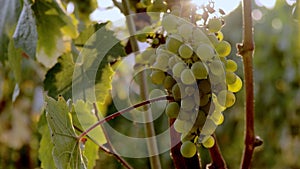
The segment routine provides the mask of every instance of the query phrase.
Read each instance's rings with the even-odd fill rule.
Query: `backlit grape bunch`
[[[220,17],[210,17],[205,24],[199,25],[191,23],[190,20],[181,18],[173,14],[174,12],[169,14],[164,14],[161,23],[162,30],[166,32],[166,36],[165,43],[160,43],[157,48],[149,48],[136,57],[136,63],[148,64],[152,68],[152,72],[150,76],[152,83],[159,85],[163,85],[168,94],[174,97],[174,101],[168,103],[166,107],[165,112],[169,118],[176,118],[174,125],[175,130],[181,134],[181,154],[187,158],[193,157],[197,151],[196,144],[202,144],[205,148],[210,148],[214,145],[215,141],[212,135],[218,125],[222,124],[224,119],[222,112],[233,105],[236,100],[234,93],[239,91],[242,86],[242,80],[234,73],[237,69],[237,65],[235,61],[225,58],[231,53],[231,46],[228,42],[223,40],[223,35],[221,31],[225,21]]]

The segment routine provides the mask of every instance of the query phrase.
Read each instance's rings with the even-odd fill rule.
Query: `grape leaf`
[[[37,52],[36,56],[38,61],[42,63],[48,67],[52,67],[56,63],[56,59],[63,53],[70,50],[70,42],[68,39],[72,38],[76,38],[78,36],[77,25],[76,27],[78,21],[73,18],[72,15],[67,15],[65,12],[57,2],[52,0],[39,0],[34,3],[32,7],[36,17],[37,30],[38,34]]]
[[[20,49],[16,49],[13,41],[12,39],[9,43],[8,52],[8,59],[10,67],[14,75],[16,81],[18,84],[21,80],[21,60],[22,58],[21,53],[22,51]]]
[[[11,31],[14,27],[17,22],[18,17],[21,10],[20,8],[21,4],[19,0],[1,0],[0,3],[0,53],[1,53],[0,57],[0,61],[2,61],[2,62],[7,59],[7,52],[9,41],[10,41]]]
[[[41,161],[41,168],[46,169],[52,169],[56,168],[55,165],[52,155],[53,144],[48,144],[51,143],[51,137],[49,129],[47,123],[45,111],[41,116],[38,125],[38,130],[42,137],[41,138],[38,152],[40,161]]]
[[[86,161],[85,157],[83,156],[82,151],[79,146],[79,143],[73,127],[71,115],[69,112],[69,108],[65,100],[61,96],[57,101],[45,95],[46,107],[46,116],[50,131],[53,145],[54,145],[52,152],[53,159],[57,168],[64,168],[62,169],[69,168],[73,169],[76,168],[85,169],[86,167],[85,161]]]
[[[44,88],[47,92],[48,90],[48,95],[54,98],[58,96],[59,95],[63,95],[64,98],[71,98],[72,86],[72,77],[74,69],[74,64],[72,55],[69,53],[65,54],[58,58],[58,63],[47,72],[46,77],[44,81]]]
[[[35,20],[33,11],[32,11],[30,2],[27,1],[29,0],[24,0],[23,8],[20,16],[18,22],[16,29],[14,33],[13,38],[15,43],[15,47],[22,48],[25,53],[32,58],[34,58],[36,50],[37,37],[37,33]]]

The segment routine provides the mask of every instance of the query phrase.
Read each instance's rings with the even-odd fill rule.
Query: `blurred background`
[[[256,109],[255,120],[255,133],[264,140],[263,145],[255,150],[252,167],[254,169],[300,169],[300,43],[299,10],[296,6],[296,1],[289,0],[263,1],[256,0],[253,6],[252,16],[254,21],[255,51],[254,61],[255,83],[255,105]],[[11,68],[6,65],[3,59],[0,63],[0,168],[39,168],[40,164],[38,157],[39,141],[41,137],[37,126],[43,107],[43,81],[45,77],[46,69],[31,59],[23,59],[22,68],[22,81],[16,87]],[[230,169],[238,168],[243,150],[244,110],[244,89],[237,94],[237,101],[233,107],[224,111],[225,121],[216,131],[219,144],[227,164]],[[226,24],[223,29],[225,39],[232,44],[232,51],[229,57],[239,64],[238,75],[243,79],[243,72],[242,59],[236,55],[235,44],[242,42],[242,9],[239,1],[235,1],[224,9],[227,14],[225,18]],[[122,15],[120,11],[110,0],[100,1],[91,0],[83,1],[65,1],[78,5],[85,18],[100,22],[104,22],[108,20],[115,20]],[[106,154],[100,150],[96,168],[116,169],[124,167],[113,157]],[[133,130],[126,130],[123,126],[129,122],[121,118],[109,122],[113,126],[130,135],[136,135],[144,128],[138,127]],[[150,168],[148,159],[134,159],[126,158],[131,165],[139,169],[145,169]],[[160,155],[163,168],[174,168],[168,152]],[[158,133],[164,130],[167,126],[165,116],[155,120],[155,126]],[[210,162],[207,150],[201,148],[200,152],[203,165]],[[122,24],[118,25],[113,25],[111,29],[122,34]],[[108,114],[115,113],[114,105],[108,105]],[[16,19],[12,18],[8,24],[12,25],[16,24]],[[17,11],[21,12],[21,3],[15,7]],[[67,6],[67,10],[72,12],[72,4]],[[221,2],[216,0],[216,5]],[[219,8],[223,8],[221,3]]]

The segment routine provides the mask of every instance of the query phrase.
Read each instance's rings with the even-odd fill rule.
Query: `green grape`
[[[166,70],[168,66],[169,55],[165,54],[161,54],[157,56],[156,61],[153,66],[155,68],[162,70]]]
[[[212,148],[214,146],[215,142],[214,138],[212,136],[208,136],[202,144],[205,148]]]
[[[215,130],[217,126],[211,119],[207,119],[203,127],[202,126],[201,134],[205,135],[209,135],[213,134],[213,133]]]
[[[201,44],[197,47],[196,52],[197,55],[201,60],[206,61],[212,59],[214,56],[214,51],[212,47],[210,45],[206,44]]]
[[[185,69],[181,72],[181,80],[183,84],[190,85],[196,82],[195,76],[194,75],[191,69],[187,68]]]
[[[175,64],[181,61],[181,59],[176,55],[174,55],[170,57],[168,63],[169,68],[173,68]]]
[[[161,54],[165,53],[166,54],[170,54],[170,52],[166,49],[166,45],[164,44],[162,44],[158,46],[155,51],[156,51],[156,54]]]
[[[227,84],[231,84],[235,83],[236,79],[237,81],[237,75],[236,77],[235,73],[231,72],[226,72],[226,82]]]
[[[187,121],[190,120],[190,117],[192,113],[188,111],[186,111],[182,109],[181,108],[179,115],[178,113],[178,117],[177,118],[181,120]]]
[[[232,106],[235,102],[236,100],[235,96],[232,92],[225,90],[221,90],[223,91],[219,92],[217,98],[218,98],[218,102],[223,106],[227,107],[227,108]]]
[[[210,93],[211,91],[211,85],[209,80],[207,79],[203,80],[202,80],[198,82],[198,86],[199,90],[200,91],[206,94],[206,93]]]
[[[211,43],[209,39],[207,37],[203,32],[201,29],[197,28],[193,29],[192,35],[193,47],[195,47],[195,49],[201,44],[209,44]]]
[[[161,24],[165,30],[169,33],[176,33],[178,24],[178,18],[176,16],[167,14],[166,16],[165,14],[162,20]]]
[[[147,40],[147,34],[143,33],[139,34],[137,34],[136,37],[138,41],[142,42],[146,42]]]
[[[206,118],[205,114],[203,110],[199,110],[198,113],[195,113],[194,117],[191,118],[193,118],[192,121],[195,120],[194,125],[194,127],[201,128],[199,127],[203,128],[201,127],[205,124]]]
[[[151,0],[142,0],[140,1],[143,5],[147,6],[151,5]]]
[[[186,64],[182,62],[177,62],[179,63],[176,63],[172,69],[172,72],[174,77],[179,77],[177,78],[181,77],[181,73],[184,72],[182,71],[186,69]]]
[[[216,75],[217,76],[222,76],[220,75],[225,74],[225,70],[223,66],[222,62],[219,61],[219,60],[215,60],[213,61],[209,64],[209,68],[212,74]]]
[[[201,107],[206,105],[206,103],[207,105],[210,100],[210,94],[203,94],[200,98],[200,104],[199,104]]]
[[[165,77],[163,84],[165,89],[169,90],[170,91],[171,90],[173,86],[176,82],[173,78],[174,77],[172,77],[168,75],[167,77],[166,75],[166,79]]]
[[[176,34],[171,34],[173,35],[168,36],[166,42],[166,47],[170,52],[177,53],[180,46],[181,46],[183,39],[182,41],[182,37]]]
[[[183,157],[187,158],[191,158],[192,157],[196,154],[197,150],[196,145],[190,141],[185,141],[181,146],[180,151]]]
[[[226,67],[226,71],[235,72],[236,71],[238,66],[237,67],[237,63],[233,60],[228,59],[225,66]]]
[[[179,35],[180,35],[186,39],[189,40],[191,38],[194,26],[190,23],[185,23],[181,24],[178,28],[178,31]]]
[[[215,47],[216,50],[220,57],[225,57],[229,55],[231,51],[231,46],[229,42],[225,41],[222,41],[218,43]]]
[[[189,96],[193,95],[195,92],[195,88],[192,86],[189,86],[185,87],[185,93]]]
[[[173,125],[176,132],[181,133],[185,132],[184,131],[184,125],[185,121],[183,120],[181,120],[177,118],[174,123]]]
[[[160,41],[158,38],[153,38],[152,43],[152,44],[157,45],[161,42]]]
[[[220,19],[216,18],[211,18],[213,19],[209,19],[207,26],[208,30],[211,32],[216,33],[214,32],[219,32],[221,30],[222,26],[222,21]]]
[[[214,35],[212,34],[210,34],[207,36],[210,41],[214,47],[215,46],[219,43],[219,42],[218,38]]]
[[[236,76],[237,79],[236,79],[235,83],[226,85],[228,86],[228,90],[232,92],[239,92],[237,91],[241,90],[243,84],[242,83],[242,79],[241,81],[240,77]]]
[[[224,37],[223,33],[220,31],[218,32],[216,32],[215,35],[218,40],[218,41],[222,41]]]
[[[179,101],[180,99],[185,97],[186,96],[185,92],[181,92],[181,91],[180,87],[178,83],[176,83],[172,88],[172,94],[174,98],[175,101]]]
[[[168,104],[165,111],[168,117],[171,118],[177,118],[178,114],[179,114],[180,108],[179,104],[176,102],[172,102]]]
[[[190,111],[193,110],[193,109],[195,106],[194,98],[192,97],[186,97],[182,99],[181,102],[181,108],[186,111]]]
[[[179,48],[178,52],[181,57],[181,58],[186,59],[187,59],[191,58],[193,53],[193,49],[190,45],[186,44],[182,44]]]
[[[200,61],[196,62],[192,65],[191,69],[196,79],[207,79],[208,73],[208,69],[206,65],[202,62],[198,62]]]
[[[151,75],[150,75],[152,83],[155,84],[161,84],[163,83],[166,76],[165,77],[165,72],[164,72],[160,70],[155,70],[153,71],[152,71]]]

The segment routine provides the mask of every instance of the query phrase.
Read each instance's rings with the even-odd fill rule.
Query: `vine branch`
[[[243,58],[244,72],[245,100],[245,134],[244,132],[245,138],[245,145],[242,160],[240,167],[242,169],[250,169],[251,161],[255,146],[256,146],[255,142],[254,123],[254,91],[253,68],[253,59],[254,49],[253,30],[252,19],[251,15],[252,5],[252,0],[243,0],[243,40],[242,44],[237,44],[238,54]]]
[[[221,169],[227,169],[226,163],[223,157],[221,152],[216,138],[216,134],[211,135],[214,137],[215,141],[215,143],[213,147],[209,149],[210,156],[212,160],[212,163],[206,168],[211,169],[216,169],[214,168]]]
[[[79,140],[83,137],[85,136],[91,131],[99,125],[103,124],[103,123],[111,120],[127,112],[142,106],[155,102],[165,100],[173,100],[173,97],[169,96],[160,96],[162,97],[153,98],[155,99],[150,99],[134,105],[130,107],[124,109],[110,115],[105,117],[104,119],[98,121],[98,122],[91,126],[86,130],[80,134],[77,138]]]

